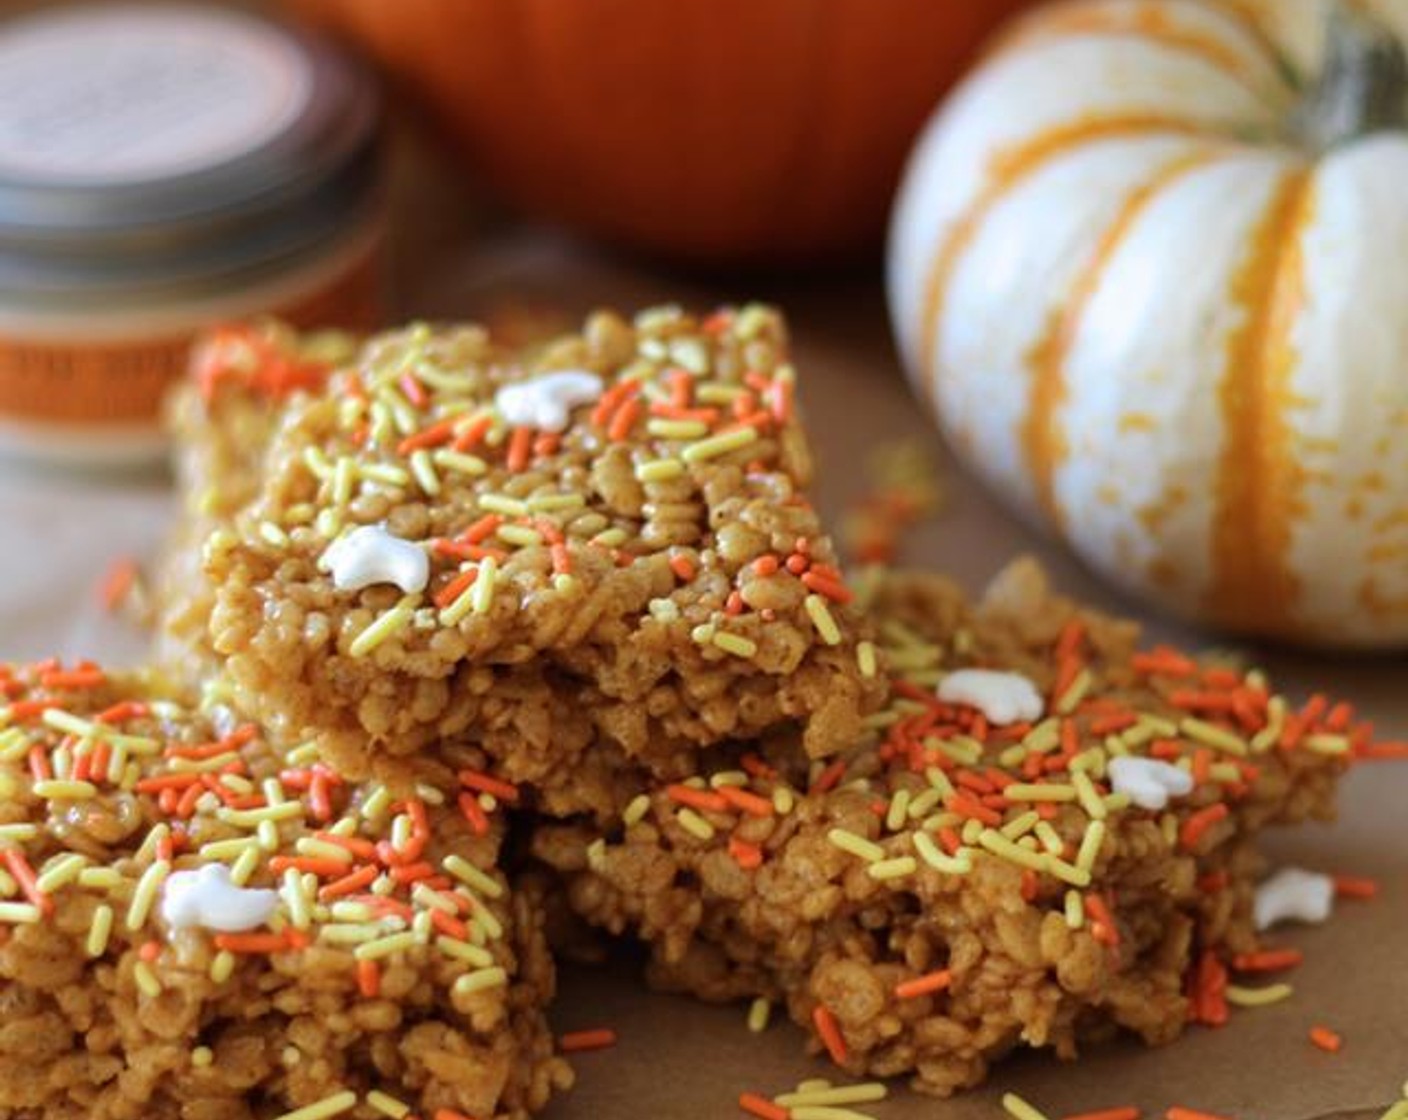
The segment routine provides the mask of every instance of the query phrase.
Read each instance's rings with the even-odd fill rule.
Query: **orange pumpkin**
[[[927,115],[990,29],[1030,0],[379,0],[289,0],[300,14],[364,47],[399,83],[437,112],[487,175],[514,201],[534,211],[623,245],[705,263],[798,263],[854,253],[876,245],[907,148]]]

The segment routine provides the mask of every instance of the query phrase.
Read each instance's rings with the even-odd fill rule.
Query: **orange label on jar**
[[[67,344],[51,341],[40,342],[0,334],[0,418],[69,425],[129,425],[155,423],[167,389],[185,373],[194,330],[164,337]],[[327,283],[296,298],[257,313],[273,315],[297,327],[339,327],[354,330],[371,330],[380,322],[380,247],[375,245]]]

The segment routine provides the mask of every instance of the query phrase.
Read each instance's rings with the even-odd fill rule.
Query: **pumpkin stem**
[[[1390,26],[1360,3],[1349,0],[1338,0],[1330,14],[1325,65],[1321,76],[1303,106],[1300,117],[1301,132],[1316,149],[1324,150],[1374,132],[1408,128],[1408,53]]]

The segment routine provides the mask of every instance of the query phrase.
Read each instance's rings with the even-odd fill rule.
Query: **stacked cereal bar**
[[[313,747],[277,750],[254,725],[237,722],[225,710],[190,710],[148,678],[112,678],[91,664],[0,668],[0,1115],[128,1120],[136,1117],[242,1120],[291,1112],[304,1120],[350,1113],[404,1120],[413,1110],[425,1116],[525,1117],[571,1078],[555,1053],[542,1010],[554,990],[537,902],[512,892],[498,867],[504,798],[497,784],[483,779],[483,757],[463,748],[385,768],[378,779],[352,783],[330,770]],[[476,813],[453,808],[467,780],[501,794],[476,800]]]
[[[876,624],[891,680],[889,701],[858,748],[826,762],[778,742],[700,767],[697,776],[636,797],[605,830],[593,822],[539,825],[535,853],[566,877],[571,905],[594,925],[641,936],[653,946],[653,980],[709,999],[778,999],[845,1071],[883,1076],[910,1074],[918,1088],[943,1095],[984,1079],[990,1061],[1019,1045],[1048,1046],[1070,1057],[1080,1040],[1123,1026],[1156,1043],[1176,1037],[1189,1019],[1223,1019],[1227,958],[1255,948],[1251,898],[1261,865],[1251,843],[1263,826],[1329,816],[1338,777],[1366,732],[1343,707],[1293,712],[1258,673],[1196,662],[1172,651],[1136,652],[1136,630],[1055,598],[1034,565],[1018,564],[972,609],[946,581],[927,575],[892,575],[861,591]]]
[[[780,318],[759,306],[695,319],[670,308],[645,312],[631,324],[612,314],[593,315],[581,333],[526,356],[505,355],[476,327],[436,330],[420,325],[372,339],[350,363],[314,379],[266,422],[273,434],[251,489],[220,497],[224,476],[204,477],[198,456],[187,481],[221,517],[203,545],[203,577],[164,588],[168,618],[202,632],[232,705],[289,737],[314,736],[329,762],[353,778],[369,774],[373,760],[460,739],[481,745],[504,777],[527,785],[549,811],[610,810],[633,766],[665,776],[692,771],[697,752],[725,740],[799,726],[808,752],[825,757],[854,742],[880,682],[862,671],[854,615],[829,542],[805,493],[812,465],[793,405],[794,380]],[[269,351],[232,340],[203,356],[208,377],[237,391],[209,394],[180,410],[187,445],[226,424],[261,386]],[[275,360],[299,358],[291,342]],[[237,372],[222,378],[222,357]]]

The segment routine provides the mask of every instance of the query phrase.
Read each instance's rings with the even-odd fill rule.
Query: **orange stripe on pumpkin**
[[[949,290],[958,265],[976,237],[989,213],[1016,187],[1045,165],[1085,144],[1108,139],[1131,138],[1162,133],[1192,135],[1204,130],[1201,124],[1161,114],[1143,113],[1097,118],[1087,118],[1055,126],[1006,151],[994,154],[990,162],[987,183],[952,226],[936,253],[926,280],[921,308],[920,359],[924,388],[932,400],[939,373],[936,345],[944,317]]]
[[[1055,475],[1068,450],[1059,417],[1068,392],[1064,367],[1079,330],[1081,318],[1098,290],[1104,272],[1122,244],[1156,197],[1181,177],[1213,161],[1218,149],[1204,148],[1180,156],[1163,165],[1149,180],[1125,197],[1124,204],[1102,236],[1092,256],[1080,274],[1064,304],[1055,311],[1046,332],[1028,354],[1031,382],[1027,413],[1019,434],[1040,507],[1059,525],[1062,519],[1054,491]]]
[[[1254,92],[1262,92],[1265,87],[1259,84],[1245,54],[1207,30],[1180,24],[1166,3],[1127,3],[1115,7],[1107,4],[1056,7],[1018,25],[1014,34],[999,43],[999,51],[1028,46],[1050,36],[1102,35],[1139,37],[1156,45],[1199,58]],[[1281,70],[1268,43],[1263,36],[1251,34],[1259,49],[1268,55],[1267,71],[1279,75]],[[1229,34],[1248,34],[1250,29],[1235,14],[1214,12],[1228,18]]]
[[[1227,341],[1227,367],[1218,391],[1225,432],[1215,491],[1212,533],[1213,575],[1208,601],[1223,622],[1234,627],[1286,632],[1293,627],[1287,617],[1299,594],[1299,582],[1288,567],[1293,523],[1302,506],[1303,471],[1295,465],[1294,436],[1286,417],[1294,402],[1290,384],[1297,357],[1291,338],[1297,318],[1306,303],[1304,250],[1300,239],[1314,212],[1311,168],[1289,172],[1272,196],[1245,259],[1232,280],[1229,300],[1244,311],[1244,320]]]

